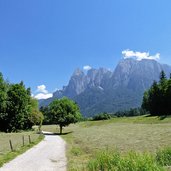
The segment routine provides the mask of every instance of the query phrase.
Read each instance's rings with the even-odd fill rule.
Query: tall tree
[[[166,79],[166,75],[163,70],[160,75],[160,80],[158,86],[160,90],[160,95],[159,99],[160,103],[160,114],[162,115],[166,115],[167,113],[167,105],[166,107],[167,103],[167,99],[166,95],[167,97],[168,82],[167,77]]]
[[[53,119],[53,123],[59,125],[60,129],[60,134],[62,134],[62,131],[63,127],[68,126],[69,124],[78,122],[78,121],[81,117],[80,111],[79,108],[75,102],[65,97],[65,98],[55,100],[50,104],[50,108],[49,109]]]
[[[1,131],[5,131],[7,128],[7,115],[6,111],[7,105],[7,95],[8,85],[6,81],[4,79],[2,73],[0,73],[0,129]]]
[[[29,110],[28,106],[30,98],[30,97],[27,93],[27,91],[24,86],[22,82],[19,84],[14,84],[10,85],[10,87],[7,93],[8,97],[7,109],[8,119],[8,131],[15,131],[19,129],[26,129],[29,127],[28,122]]]
[[[162,70],[160,74],[160,82],[167,80],[165,72]]]
[[[171,114],[171,78],[170,78],[167,83],[167,87],[165,95],[165,100],[166,102],[165,101],[166,105],[165,110],[167,115]]]
[[[33,125],[39,125],[39,127],[40,129],[44,118],[44,117],[41,111],[39,111],[38,102],[37,100],[31,97],[30,96],[29,107],[29,112],[30,114],[28,120],[29,123],[28,124],[30,123],[31,124],[30,127]]]
[[[154,82],[150,89],[146,92],[144,94],[143,100],[142,107],[151,113],[151,115],[167,115],[171,114],[171,106],[170,108],[171,100],[171,77],[168,81],[165,74],[163,70],[160,75],[160,79],[158,84],[155,80]]]
[[[40,110],[42,113],[44,117],[43,121],[44,122],[42,123],[47,125],[48,123],[48,125],[53,124],[52,116],[49,110],[49,106],[44,106],[46,107],[41,106],[40,109]]]
[[[2,73],[0,73],[0,131],[10,132],[13,131],[24,129],[29,129],[33,126],[31,125],[37,124],[41,125],[43,118],[43,114],[39,111],[38,104],[37,100],[32,98],[31,95],[31,90],[30,88],[26,89],[22,80],[19,84],[10,84],[6,81],[4,81]]]
[[[156,81],[154,81],[152,86],[148,93],[149,93],[148,98],[149,98],[148,100],[149,110],[152,115],[159,115],[161,111],[160,108],[160,104],[161,98],[160,100],[161,94],[161,92],[158,85]]]

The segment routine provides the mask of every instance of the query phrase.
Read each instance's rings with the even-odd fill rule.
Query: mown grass
[[[43,135],[37,134],[36,133],[32,131],[29,132],[11,133],[0,133],[0,167],[5,163],[13,159],[20,154],[24,153],[27,150],[33,146],[41,141],[44,137]],[[10,144],[9,145],[9,140],[11,140],[13,148],[13,151],[11,151]],[[32,143],[29,143],[29,136],[30,134],[31,142]],[[23,144],[23,135],[24,137],[24,147]]]
[[[68,133],[61,136],[68,142],[67,151],[67,155],[69,163],[68,170],[83,170],[83,168],[86,168],[87,164],[91,159],[95,158],[98,152],[106,150],[113,151],[113,149],[117,149],[119,151],[124,155],[130,151],[134,151],[136,153],[144,153],[149,152],[154,155],[159,149],[164,148],[171,145],[171,127],[170,125],[171,121],[170,117],[163,118],[155,117],[143,116],[138,117],[120,118],[114,118],[110,120],[102,121],[91,121],[81,122],[77,124],[68,126],[64,129],[64,133]],[[42,129],[47,131],[58,132],[57,126],[43,126]]]

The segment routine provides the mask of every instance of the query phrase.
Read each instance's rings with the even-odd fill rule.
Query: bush
[[[125,117],[137,116],[144,115],[149,112],[145,111],[145,109],[139,108],[131,108],[131,109],[123,111],[119,111],[113,114],[113,118],[114,117],[118,116],[116,117],[122,117],[127,116]]]
[[[98,120],[107,120],[111,119],[111,115],[106,113],[101,113],[103,114],[99,114],[95,116],[94,116],[92,120],[95,120],[93,121]]]

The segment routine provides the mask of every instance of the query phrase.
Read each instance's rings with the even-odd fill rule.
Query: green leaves
[[[18,84],[10,84],[5,81],[4,80],[2,75],[0,72],[0,131],[3,131],[8,132],[20,130],[29,129],[31,128],[33,124],[38,124],[42,122],[43,117],[42,113],[39,112],[37,100],[33,99],[32,98],[30,94],[31,91],[30,88],[26,89],[23,82],[22,82]]]
[[[158,84],[155,80],[154,82],[150,89],[144,93],[143,101],[142,106],[145,109],[151,113],[151,115],[159,115],[157,116],[164,115],[170,115],[171,113],[171,106],[170,108],[171,100],[171,77],[168,81],[165,75],[164,71],[162,71],[160,75],[160,80]]]
[[[79,108],[75,102],[65,97],[64,98],[55,100],[49,105],[49,112],[51,115],[51,121],[52,123],[60,125],[61,129],[64,126],[68,126],[69,124],[78,122],[81,117],[80,111]]]

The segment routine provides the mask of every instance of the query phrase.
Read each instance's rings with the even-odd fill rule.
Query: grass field
[[[167,117],[167,118],[152,117],[144,116],[139,117],[121,118],[114,118],[110,120],[104,121],[91,121],[81,122],[77,124],[64,128],[64,133],[67,133],[61,136],[68,142],[67,151],[67,155],[69,162],[69,170],[74,170],[82,168],[87,162],[89,160],[95,156],[99,151],[103,151],[105,149],[112,150],[117,149],[123,154],[127,152],[132,150],[138,152],[144,152],[149,151],[147,152],[155,153],[158,149],[166,147],[171,146],[171,118]],[[54,126],[43,126],[43,130],[55,132],[58,132],[57,126],[53,125]]]
[[[43,137],[36,133],[32,131],[28,132],[12,133],[0,133],[0,166],[4,165],[2,164],[14,158],[18,155],[24,152],[31,147],[40,141]],[[11,140],[13,148],[14,151],[12,153],[10,146],[9,140]],[[29,143],[29,142],[29,137],[30,135],[31,143]],[[24,147],[23,144],[23,135],[24,137]]]

